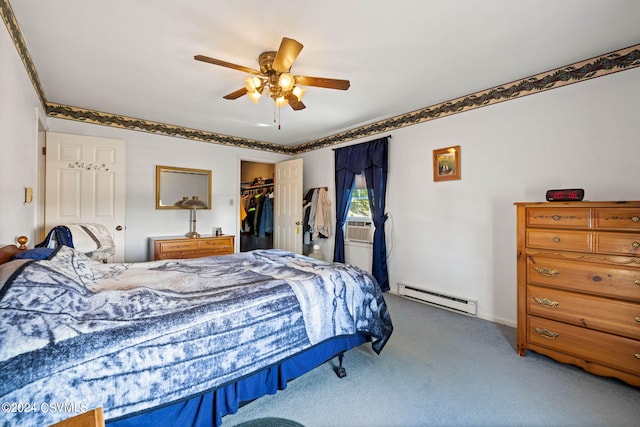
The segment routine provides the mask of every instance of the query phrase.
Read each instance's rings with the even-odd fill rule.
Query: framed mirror
[[[156,165],[156,209],[181,209],[177,204],[185,198],[191,199],[195,196],[206,203],[206,209],[211,209],[211,198],[212,172],[208,170],[164,166]]]

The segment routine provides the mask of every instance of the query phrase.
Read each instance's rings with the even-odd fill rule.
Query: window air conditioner
[[[373,235],[375,229],[371,221],[359,221],[349,220],[346,225],[345,240],[350,241],[373,243]]]

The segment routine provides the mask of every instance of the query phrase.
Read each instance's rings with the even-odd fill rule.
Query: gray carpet
[[[367,344],[346,353],[344,365],[348,376],[340,380],[333,371],[335,360],[327,363],[289,383],[287,389],[272,396],[265,396],[241,408],[238,413],[223,417],[223,427],[234,426],[253,419],[268,417],[279,417],[298,422],[307,427],[356,426],[640,426],[640,390],[617,380],[595,376],[575,367],[559,363],[530,351],[524,359],[516,354],[515,329],[433,307],[385,293],[395,329],[390,341],[378,357]]]

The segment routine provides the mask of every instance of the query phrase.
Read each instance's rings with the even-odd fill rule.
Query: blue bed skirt
[[[370,341],[369,337],[362,335],[355,335],[343,337],[337,337],[321,343],[279,363],[209,392],[189,399],[123,418],[106,421],[106,427],[134,427],[147,426],[170,427],[176,426],[191,427],[205,427],[220,426],[224,415],[236,413],[242,404],[268,394],[274,394],[279,390],[285,390],[287,382],[298,377],[322,364],[338,354]]]

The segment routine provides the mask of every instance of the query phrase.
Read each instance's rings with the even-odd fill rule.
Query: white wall
[[[35,237],[35,225],[36,203],[24,204],[24,187],[37,188],[37,151],[37,109],[42,113],[38,98],[12,41],[4,25],[0,24],[0,177],[0,245],[16,242],[17,236],[26,235],[32,242]]]
[[[389,272],[392,291],[396,291],[398,282],[478,300],[479,316],[513,325],[516,320],[516,246],[514,201],[544,201],[545,189],[584,187],[587,200],[640,200],[640,182],[637,171],[640,158],[640,106],[640,69],[634,69],[409,127],[391,132],[387,204],[390,217],[386,227],[389,253]],[[305,154],[305,187],[330,186],[331,203],[335,203],[333,146]],[[432,149],[461,145],[462,180],[434,183],[432,173]],[[324,257],[331,257],[334,242],[324,242],[323,248]],[[353,143],[376,139],[371,137]]]

